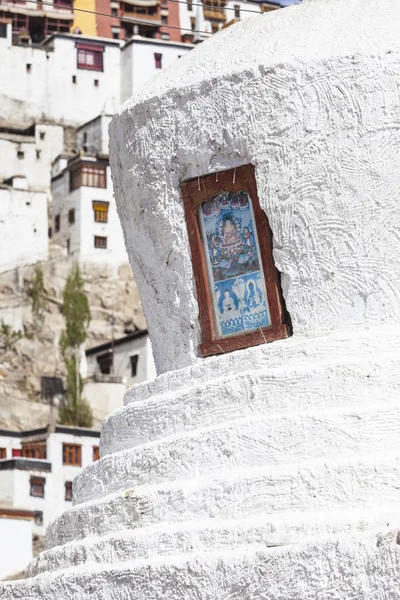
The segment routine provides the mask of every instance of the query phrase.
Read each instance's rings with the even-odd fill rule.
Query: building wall
[[[48,232],[47,199],[45,192],[33,192],[4,186],[0,191],[0,271],[2,272],[22,265],[33,264],[38,261],[48,259]]]
[[[97,154],[108,155],[108,127],[113,115],[105,115],[101,114],[96,118],[80,127],[77,132],[77,147],[84,153],[94,157]],[[85,133],[86,135],[86,143],[85,140]]]
[[[2,108],[2,119],[14,122],[28,123],[33,120],[47,120],[74,125],[80,125],[101,113],[110,96],[114,96],[118,105],[119,101],[120,79],[120,50],[118,41],[106,40],[99,38],[86,38],[65,34],[56,34],[42,47],[9,46],[5,44],[0,44],[0,104]],[[104,42],[104,71],[95,71],[77,68],[77,50],[75,45],[77,41],[92,43]],[[76,76],[76,83],[71,79]],[[94,86],[97,79],[99,86]],[[28,72],[27,64],[31,65]]]
[[[124,343],[119,344],[114,347],[114,362],[113,375],[122,378],[125,388],[144,381],[152,379],[156,376],[151,345],[148,334],[139,336]],[[100,374],[100,371],[97,360],[97,356],[104,353],[106,351],[99,351],[98,353],[86,355],[86,375],[90,378],[96,374]],[[132,377],[130,357],[139,354],[136,376]]]
[[[69,193],[69,171],[65,171],[62,176],[53,181],[52,191],[53,195],[53,207],[52,205],[54,241],[60,245],[66,248],[68,239],[70,239],[70,254],[83,261],[113,264],[122,264],[128,262],[121,226],[116,210],[109,167],[107,167],[107,189],[83,186]],[[95,222],[92,202],[96,200],[109,202],[108,223]],[[107,249],[94,248],[94,236],[107,236]],[[68,211],[75,207],[75,222],[72,226],[68,222]],[[60,214],[60,232],[56,233],[54,227],[54,218]]]
[[[47,436],[47,461],[32,460],[35,464],[35,468],[21,470],[16,468],[0,470],[0,507],[34,511],[41,511],[43,515],[43,525],[33,523],[33,532],[43,536],[47,525],[59,514],[72,505],[70,501],[65,501],[65,482],[72,482],[81,470],[93,462],[93,446],[99,446],[99,434],[94,436],[55,432]],[[63,465],[63,443],[81,445],[81,456],[82,462],[81,466]],[[30,494],[30,476],[44,477],[46,481],[44,498],[32,496]],[[0,436],[0,446],[7,444],[7,459],[11,457],[11,448],[21,448],[21,442],[28,438]],[[42,462],[46,464],[51,463],[51,471],[37,469],[37,464]],[[19,460],[23,460],[25,464],[31,460],[24,458]],[[41,439],[45,438],[48,434],[44,434]]]
[[[5,180],[17,175],[25,177],[28,189],[32,191],[49,191],[50,185],[51,164],[63,150],[64,144],[64,134],[62,126],[41,124],[36,126],[33,135],[25,135],[17,133],[0,132],[0,179]],[[18,157],[19,152],[23,152],[23,158]],[[45,136],[41,140],[41,134]]]
[[[13,517],[0,517],[0,580],[21,572],[27,567],[32,558],[32,520]]]
[[[71,32],[74,32],[75,28],[79,28],[83,35],[90,36],[103,35],[103,33],[98,33],[96,23],[96,14],[90,14],[96,11],[96,0],[74,0],[74,20],[71,28]],[[80,12],[83,11],[91,11],[89,12]]]
[[[99,382],[89,381],[85,383],[84,392],[84,396],[88,402],[92,409],[94,419],[100,422],[107,416],[116,410],[122,407],[124,394],[126,390],[126,383]]]
[[[180,57],[190,51],[194,47],[190,44],[176,43],[169,41],[140,38],[138,37],[133,39],[122,48],[121,69],[121,102],[123,102],[139,89],[150,79],[157,75],[164,69],[168,67]],[[162,69],[156,69],[154,53],[158,53],[162,55]]]

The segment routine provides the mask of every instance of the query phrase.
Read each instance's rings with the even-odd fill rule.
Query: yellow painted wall
[[[74,19],[73,24],[71,28],[71,32],[74,32],[75,27],[79,27],[83,35],[97,36],[96,23],[96,15],[88,13],[77,11],[79,10],[74,10]],[[96,11],[96,0],[74,0],[74,9],[82,9],[92,11]]]

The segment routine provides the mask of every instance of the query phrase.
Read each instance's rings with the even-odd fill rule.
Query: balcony
[[[226,20],[226,14],[223,8],[219,7],[204,6],[204,17],[206,20],[217,21],[225,22]]]

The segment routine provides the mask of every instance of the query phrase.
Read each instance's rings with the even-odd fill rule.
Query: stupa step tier
[[[108,416],[103,423],[101,439],[101,456],[114,453],[159,439],[260,414],[302,413],[310,410],[345,406],[357,410],[368,402],[397,402],[400,391],[398,329],[381,329],[378,336],[375,329],[362,335],[358,332],[300,340],[296,338],[201,361],[202,367],[197,365],[162,375],[153,382],[132,388],[125,394],[125,406]]]
[[[204,475],[230,471],[231,469],[259,467],[269,468],[271,473],[294,464],[305,467],[320,462],[328,464],[333,455],[345,462],[361,454],[369,455],[371,448],[383,447],[400,453],[400,413],[398,401],[383,401],[378,399],[355,407],[346,406],[308,410],[301,413],[277,413],[267,416],[267,405],[262,412],[225,423],[172,435],[131,449],[105,456],[85,470],[74,482],[74,505],[103,497],[119,490],[136,489],[140,486],[158,484],[178,479],[187,480]],[[399,368],[398,361],[392,368]]]
[[[34,578],[6,584],[0,589],[0,598],[15,598],[26,600],[187,600],[198,599],[267,600],[314,600],[318,598],[338,597],[335,593],[340,590],[340,599],[382,598],[386,600],[398,598],[398,573],[400,565],[400,553],[393,549],[395,542],[383,547],[377,547],[366,540],[361,539],[356,542],[337,540],[266,549],[264,543],[206,552],[155,557],[110,564],[87,564],[40,575]],[[322,590],[329,590],[326,595]]]
[[[126,529],[101,536],[91,536],[85,539],[73,541],[44,552],[32,562],[26,575],[32,577],[51,571],[64,570],[73,566],[120,563],[138,559],[150,559],[156,557],[187,554],[194,555],[209,551],[225,551],[234,548],[259,545],[265,548],[273,548],[287,545],[295,545],[344,534],[351,535],[370,536],[371,530],[387,532],[398,518],[398,503],[369,507],[362,510],[349,507],[345,510],[315,511],[305,513],[297,511],[232,519],[209,518],[186,522],[165,523],[133,529]],[[372,535],[372,546],[376,543],[377,537]]]

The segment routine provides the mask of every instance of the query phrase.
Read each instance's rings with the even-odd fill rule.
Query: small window
[[[29,73],[31,72],[31,67],[32,65],[28,63],[27,65],[26,63],[26,72]]]
[[[41,150],[36,150],[36,159],[40,159],[41,154]]]
[[[286,312],[279,282],[279,275],[274,265],[272,253],[272,236],[266,216],[259,204],[253,165],[247,165],[205,176],[183,183],[181,187],[184,205],[198,299],[202,337],[200,351],[203,356],[227,352],[285,338],[289,335],[289,317]]]
[[[114,40],[115,39],[118,40],[119,38],[119,33],[113,32],[112,36]]]
[[[98,201],[93,201],[92,206],[93,206],[94,216],[94,221],[97,222],[107,223],[108,221],[108,212],[109,204],[108,202]]]
[[[79,69],[87,69],[101,71],[103,70],[103,58],[104,46],[90,45],[79,43],[77,45],[77,65]]]
[[[170,40],[170,34],[168,33],[161,33],[161,39],[168,40]]]
[[[7,36],[7,24],[3,23],[5,24],[0,24],[0,38],[6,38]]]
[[[20,150],[19,151],[18,149],[17,154],[18,159],[24,159],[24,152]]]
[[[111,374],[111,370],[113,363],[113,355],[111,351],[110,352],[106,352],[97,356],[96,358],[101,374],[105,375],[109,375]]]
[[[111,11],[111,15],[115,17],[118,17],[118,9],[116,8],[112,8]],[[117,36],[119,35],[117,34],[116,34]]]
[[[45,478],[41,477],[33,476],[31,476],[30,481],[30,495],[36,497],[44,498],[45,496]]]
[[[76,75],[72,75],[72,83],[75,84],[77,83],[77,79]]]
[[[138,363],[139,359],[139,355],[137,353],[136,355],[130,356],[131,373],[131,377],[135,377],[137,375]]]
[[[235,17],[236,19],[240,19],[240,5],[234,5],[234,11]]]
[[[213,22],[211,23],[212,27],[212,32],[213,34],[218,33],[219,29],[219,24],[217,22]]]
[[[101,236],[95,236],[94,239],[94,247],[100,249],[107,249],[107,237]]]
[[[47,452],[46,441],[41,440],[36,442],[23,442],[21,446],[21,456],[25,458],[38,459],[46,460],[47,456]]]
[[[41,131],[39,135],[40,136],[40,140],[44,140],[45,138],[45,132]]]
[[[193,3],[192,0],[187,0],[187,7],[189,11],[192,11],[193,7]]]
[[[67,481],[66,483],[65,481],[65,501],[72,501],[72,483],[71,481]]]
[[[73,208],[69,210],[68,215],[68,223],[70,224],[74,224],[75,222],[75,209]]]
[[[49,229],[48,227],[48,235],[49,239],[51,239],[53,234],[53,231],[51,226]]]
[[[161,18],[161,22],[163,25],[167,25],[168,23],[168,16],[164,15],[162,15]]]
[[[59,232],[60,230],[60,216],[59,214],[55,216],[55,232]]]
[[[98,461],[100,459],[100,455],[99,446],[93,446],[93,462]]]
[[[157,69],[161,69],[162,67],[162,54],[160,53],[154,53],[155,63],[155,68]]]
[[[81,466],[81,445],[75,444],[67,444],[63,443],[63,465]]]
[[[34,520],[35,524],[39,526],[43,526],[43,512],[41,511],[35,511],[34,516]]]
[[[7,452],[6,448],[0,448],[0,459],[5,459],[7,456]]]
[[[21,449],[12,449],[12,458],[22,457],[21,456]]]
[[[67,254],[69,255],[70,253],[70,238],[67,238],[66,243]]]
[[[194,32],[196,29],[196,20],[193,16],[191,19],[191,30]]]
[[[96,79],[94,81],[94,86],[97,87],[99,86],[99,81],[100,80]]]

